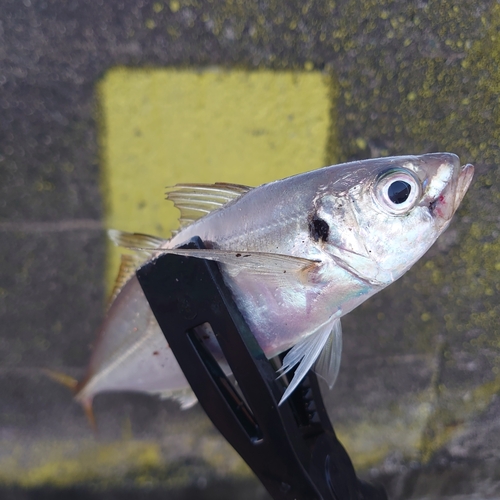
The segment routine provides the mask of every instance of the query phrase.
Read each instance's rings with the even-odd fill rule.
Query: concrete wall
[[[344,319],[345,354],[338,384],[327,397],[334,425],[357,466],[370,478],[383,481],[394,498],[493,498],[499,496],[498,393],[500,389],[499,284],[500,269],[498,165],[499,161],[500,9],[495,2],[449,1],[396,2],[360,0],[263,2],[178,0],[151,2],[141,0],[75,1],[1,0],[0,15],[0,485],[12,499],[77,491],[88,498],[134,493],[149,498],[166,491],[191,498],[235,498],[235,487],[243,497],[266,498],[246,467],[212,427],[199,408],[180,413],[175,404],[140,395],[118,394],[97,397],[95,407],[100,436],[96,440],[69,392],[40,374],[44,366],[81,377],[101,318],[116,259],[104,236],[107,226],[168,235],[177,214],[163,199],[164,186],[177,182],[229,181],[253,185],[338,161],[396,154],[451,151],[477,166],[475,181],[451,227],[428,254],[403,278]]]

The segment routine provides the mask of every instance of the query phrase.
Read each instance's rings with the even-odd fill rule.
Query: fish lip
[[[434,217],[442,219],[443,224],[448,224],[462,201],[471,183],[474,172],[474,166],[471,164],[465,164],[459,170],[459,162],[454,169],[452,177],[441,192],[432,200],[428,204],[429,211]]]
[[[455,205],[454,210],[455,212],[462,201],[465,195],[469,188],[472,181],[475,169],[474,165],[470,164],[464,164],[458,178],[457,187],[455,194]]]

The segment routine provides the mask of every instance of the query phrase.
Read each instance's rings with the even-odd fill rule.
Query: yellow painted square
[[[320,72],[232,71],[212,70],[140,69],[114,68],[106,74],[99,87],[100,107],[102,111],[101,136],[103,168],[102,180],[105,206],[105,224],[109,228],[167,236],[177,225],[178,212],[164,198],[165,187],[182,182],[231,182],[253,186],[323,166],[327,143],[330,139],[331,79]],[[108,268],[112,277],[116,271],[119,251],[111,250]]]

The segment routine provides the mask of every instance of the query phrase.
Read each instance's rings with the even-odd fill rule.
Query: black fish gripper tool
[[[348,455],[336,436],[324,406],[316,376],[311,370],[290,397],[281,406],[277,406],[284,390],[284,382],[277,378],[276,369],[266,357],[235,304],[230,291],[224,282],[217,263],[203,259],[164,254],[142,266],[136,274],[150,306],[177,360],[201,405],[216,427],[247,463],[275,500],[386,500],[387,496],[383,488],[359,480]],[[237,386],[226,376],[204,341],[195,330],[198,326],[209,322],[236,382]],[[205,248],[200,238],[196,237],[181,248],[201,249]]]

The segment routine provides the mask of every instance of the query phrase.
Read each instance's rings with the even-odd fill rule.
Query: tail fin
[[[49,378],[54,381],[69,388],[73,393],[76,393],[78,385],[78,381],[74,378],[66,374],[48,369],[43,368],[45,369],[41,369],[41,372]]]
[[[92,407],[92,398],[86,398],[84,399],[77,397],[80,389],[78,380],[66,374],[48,369],[41,369],[42,373],[52,380],[70,389],[78,402],[81,404],[92,431],[97,435],[97,427],[95,418]]]
[[[88,399],[79,399],[78,401],[82,406],[88,422],[95,436],[99,435],[98,434],[98,431],[92,405],[93,402],[91,398],[90,399],[86,398]]]

